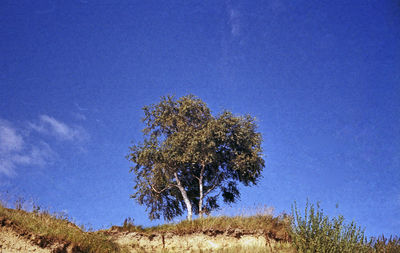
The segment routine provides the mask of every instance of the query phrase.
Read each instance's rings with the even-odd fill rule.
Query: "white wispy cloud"
[[[12,176],[16,173],[14,173],[15,164],[11,161],[2,157],[0,157],[0,174],[5,174],[7,176]]]
[[[82,146],[82,141],[87,140],[89,135],[81,126],[75,126],[69,125],[48,115],[42,115],[33,123],[31,122],[24,126],[17,128],[10,122],[0,118],[0,176],[3,175],[10,177],[17,175],[17,168],[20,166],[36,166],[43,167],[55,160],[58,155],[48,143],[43,139],[44,135],[49,136],[53,136],[56,141],[68,141],[77,146],[79,150],[85,150]],[[32,135],[35,131],[39,135]]]
[[[39,142],[41,143],[34,145],[36,146],[31,146],[27,153],[17,153],[15,154],[11,157],[12,161],[18,164],[25,165],[34,165],[43,166],[47,164],[55,155],[55,153],[50,146],[50,145],[44,142]]]
[[[48,144],[44,142],[39,142],[39,144],[33,145],[26,142],[24,138],[19,132],[10,122],[0,119],[0,173],[10,177],[15,175],[17,173],[15,171],[18,166],[25,165],[35,165],[42,166],[49,162],[54,155],[54,152]]]
[[[232,36],[235,37],[239,36],[241,33],[241,31],[240,12],[232,7],[228,7],[229,21],[231,33]]]
[[[85,120],[87,119],[85,115],[80,113],[74,113],[73,116],[78,120],[86,121]]]
[[[47,115],[40,115],[38,123],[31,123],[29,124],[32,129],[40,133],[52,135],[62,140],[75,141],[81,141],[87,138],[87,134],[85,130],[78,126],[68,126],[67,124]]]
[[[3,153],[20,150],[23,146],[23,138],[19,135],[17,134],[15,129],[11,127],[11,125],[6,121],[0,119],[0,152]]]

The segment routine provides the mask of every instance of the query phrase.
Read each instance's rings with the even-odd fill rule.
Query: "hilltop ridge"
[[[306,214],[303,218],[294,206],[294,217],[284,214],[277,216],[270,214],[258,214],[251,216],[211,216],[190,221],[185,220],[180,222],[145,228],[135,225],[132,218],[126,219],[122,226],[112,226],[108,229],[93,231],[78,226],[72,222],[64,214],[51,214],[47,211],[34,210],[29,212],[24,210],[7,208],[0,204],[0,252],[74,253],[83,252],[164,252],[223,252],[227,253],[238,252],[292,253],[313,252],[348,252],[371,253],[400,253],[400,238],[396,237],[387,238],[383,237],[367,239],[364,235],[362,229],[353,223],[346,224],[342,216],[330,219],[322,213],[318,206],[310,205],[306,210]]]

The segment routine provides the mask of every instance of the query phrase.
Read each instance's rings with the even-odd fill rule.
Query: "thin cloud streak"
[[[50,116],[46,115],[42,115],[38,118],[40,119],[39,123],[35,124],[36,123],[30,123],[29,126],[34,130],[40,133],[45,134],[52,135],[59,139],[63,140],[72,141],[81,141],[87,138],[87,133],[83,128],[75,126],[70,126]]]
[[[38,145],[34,146],[31,147],[27,154],[16,154],[12,156],[12,160],[15,163],[23,165],[32,165],[43,166],[47,164],[55,155],[55,153],[48,144],[44,142],[40,142]]]
[[[9,177],[16,176],[16,168],[19,166],[34,165],[39,166],[43,166],[52,160],[52,157],[54,157],[55,153],[47,143],[41,141],[39,144],[33,145],[28,144],[18,130],[12,126],[12,124],[7,121],[0,119],[0,175],[3,174]]]
[[[9,123],[5,121],[0,119],[0,153],[5,153],[13,151],[17,151],[21,149],[23,146],[23,140],[21,136],[17,134],[15,129],[13,129]]]
[[[78,120],[80,120],[84,121],[88,118],[83,114],[79,113],[74,113],[73,116]]]
[[[4,174],[9,177],[11,177],[15,175],[14,168],[15,166],[13,162],[9,160],[4,159],[0,153],[0,175],[3,174]]]
[[[241,32],[240,17],[240,12],[232,7],[228,7],[229,19],[230,28],[231,32],[231,35],[234,37],[240,36]]]
[[[22,135],[21,133],[23,129],[19,129],[15,127],[8,121],[0,119],[0,176],[4,175],[11,178],[17,174],[17,168],[20,166],[36,166],[43,167],[54,161],[57,154],[48,143],[43,140],[43,135],[47,135],[55,137],[56,140],[63,141],[77,142],[80,143],[88,138],[87,132],[81,126],[70,126],[48,115],[41,115],[38,122],[34,123],[28,123],[29,133]],[[39,136],[35,137],[32,136],[32,130],[40,134]],[[83,149],[83,147],[79,147],[79,149]],[[39,140],[34,138],[39,137]]]

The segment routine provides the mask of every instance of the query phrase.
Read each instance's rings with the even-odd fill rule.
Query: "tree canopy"
[[[135,174],[134,194],[132,196],[138,203],[147,207],[150,219],[158,219],[162,215],[166,220],[170,220],[187,212],[187,218],[191,221],[193,212],[201,216],[219,207],[219,198],[228,203],[235,202],[240,196],[238,181],[246,186],[256,184],[261,175],[264,164],[261,146],[261,134],[257,132],[257,126],[254,118],[249,115],[237,116],[226,110],[216,116],[212,115],[206,104],[200,99],[192,95],[188,95],[177,99],[172,96],[161,97],[161,102],[143,107],[145,128],[143,129],[144,141],[131,146],[128,159],[134,163],[130,171]]]

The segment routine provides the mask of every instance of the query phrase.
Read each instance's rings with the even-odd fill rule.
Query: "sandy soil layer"
[[[119,233],[114,235],[113,238],[116,242],[129,248],[131,252],[158,252],[163,250],[167,250],[170,252],[184,252],[211,251],[221,249],[225,249],[239,246],[252,248],[253,247],[265,247],[267,244],[265,237],[260,235],[244,235],[238,238],[221,234],[212,236],[200,233],[180,236],[171,234],[159,234],[147,235],[135,232],[129,233]]]

